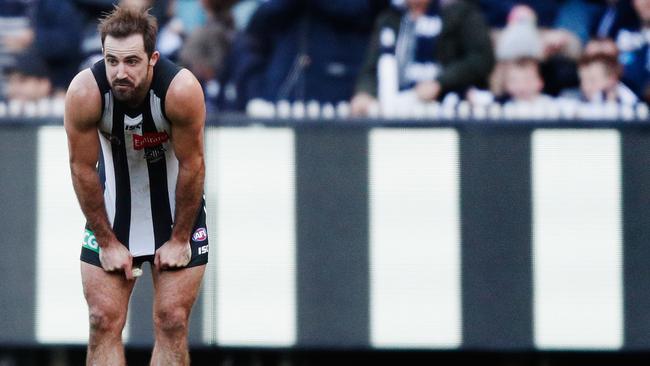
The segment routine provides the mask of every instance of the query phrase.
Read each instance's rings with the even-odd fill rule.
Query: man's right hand
[[[124,271],[125,279],[130,280],[134,279],[132,272],[132,255],[126,247],[118,242],[116,242],[100,248],[99,255],[100,262],[104,270],[108,272],[115,272]]]

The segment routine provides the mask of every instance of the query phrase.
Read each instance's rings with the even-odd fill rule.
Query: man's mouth
[[[116,82],[115,81],[114,86],[125,87],[131,87],[134,86],[130,83],[126,82]]]

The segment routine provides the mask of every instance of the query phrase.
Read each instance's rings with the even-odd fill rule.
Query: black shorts
[[[205,211],[201,209],[194,226],[190,240],[190,244],[192,253],[190,261],[185,268],[193,267],[207,264],[208,260],[208,253],[209,245]],[[92,230],[86,224],[80,259],[85,262],[102,268],[99,256],[99,247]],[[149,262],[153,265],[154,259],[154,255],[146,255],[133,258],[133,266],[141,267],[142,263]],[[156,245],[156,250],[164,244],[163,242]]]

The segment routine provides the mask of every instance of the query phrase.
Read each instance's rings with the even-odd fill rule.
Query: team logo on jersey
[[[145,148],[150,148],[155,147],[164,143],[169,140],[169,136],[166,131],[162,131],[164,132],[145,133],[142,135],[133,134],[133,148],[136,150],[141,150]]]
[[[194,233],[192,237],[194,241],[198,242],[205,241],[207,238],[207,230],[204,228],[198,228]]]

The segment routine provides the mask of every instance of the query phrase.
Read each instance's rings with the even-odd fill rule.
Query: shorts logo
[[[87,229],[86,228],[82,244],[82,246],[97,253],[99,253],[99,246],[97,242],[94,234],[91,230]]]
[[[197,242],[205,241],[207,238],[207,232],[205,228],[198,228],[194,233],[192,237],[193,240]]]
[[[207,254],[209,249],[209,245],[205,245],[203,246],[198,248],[198,255]]]

